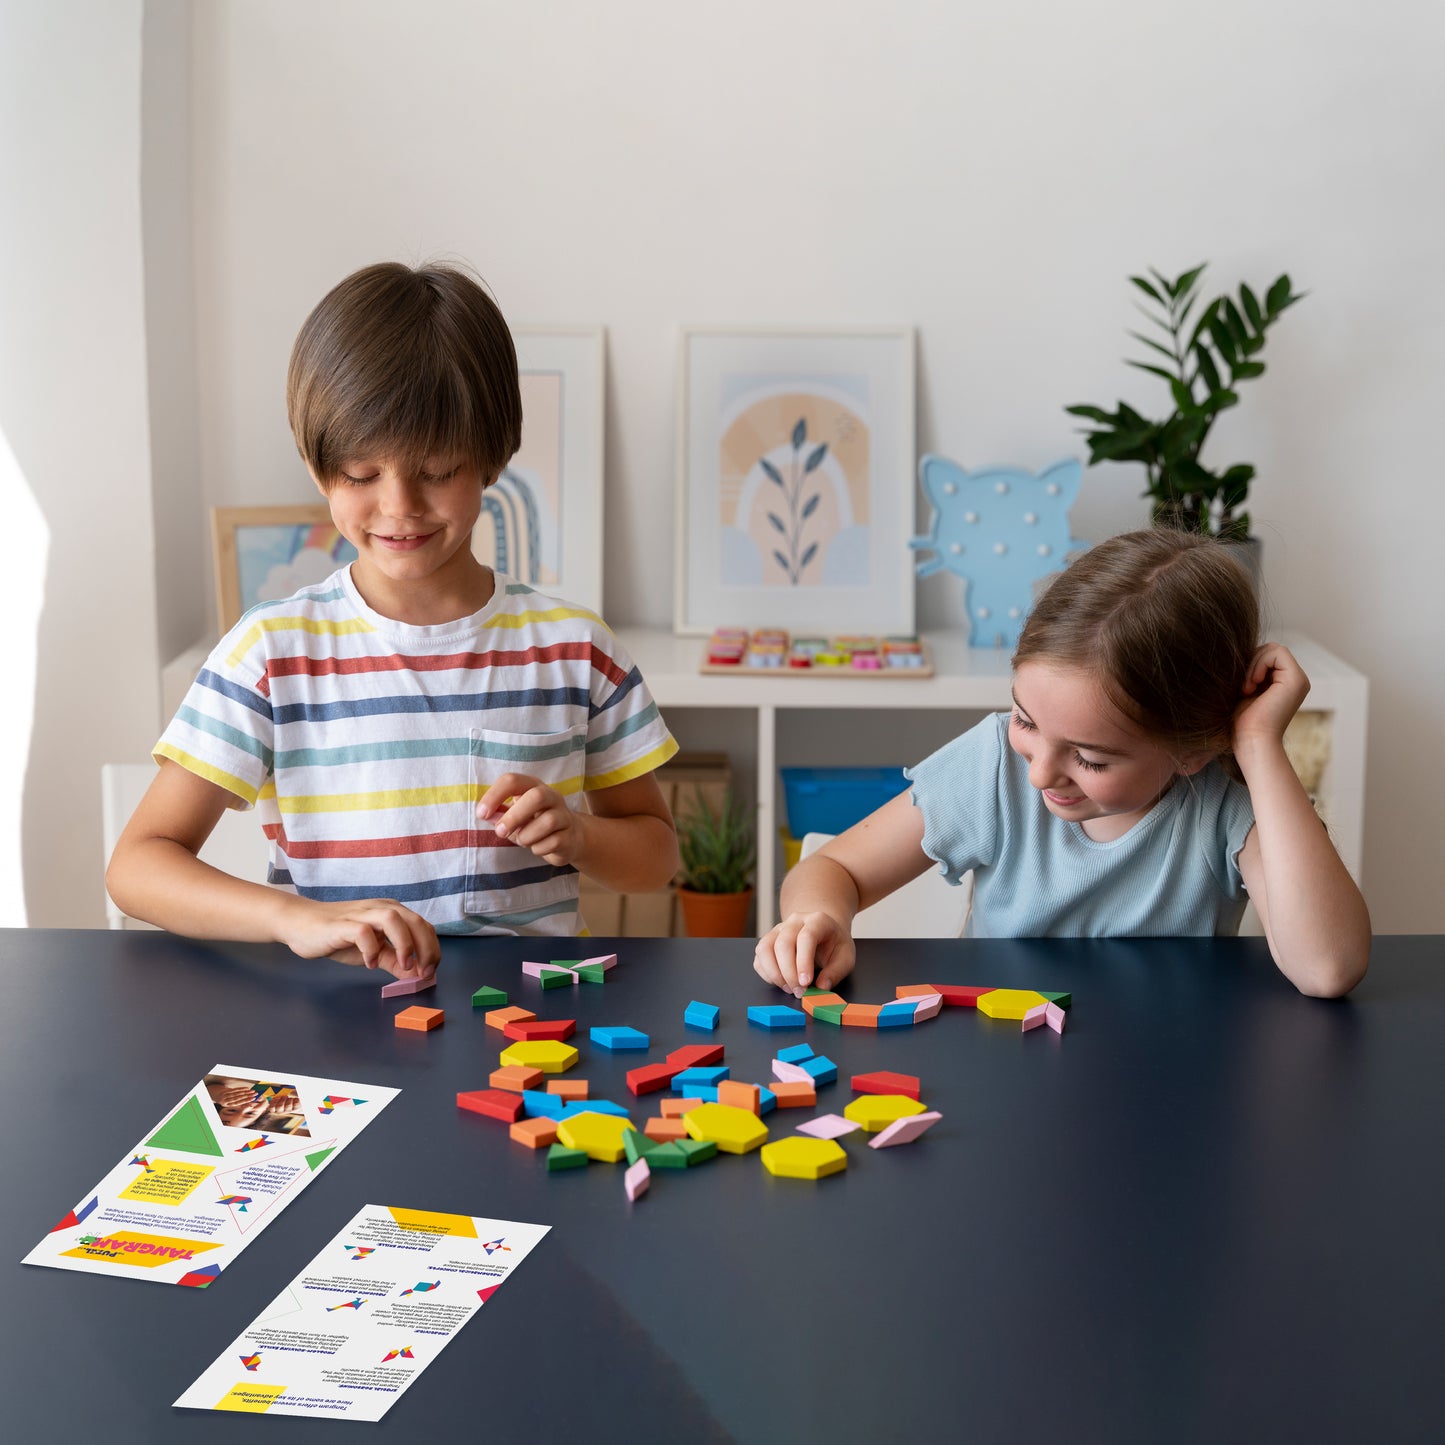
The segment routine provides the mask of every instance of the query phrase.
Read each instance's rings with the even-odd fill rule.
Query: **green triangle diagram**
[[[203,1105],[192,1096],[186,1100],[146,1143],[148,1147],[174,1149],[196,1154],[224,1157],[224,1151],[217,1141]]]
[[[334,1151],[335,1145],[306,1155],[306,1161],[313,1171],[317,1170]]]

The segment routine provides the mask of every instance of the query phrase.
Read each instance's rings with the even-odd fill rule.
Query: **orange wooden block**
[[[848,1004],[843,1011],[841,1022],[844,1026],[867,1027],[876,1028],[881,1005]]]
[[[505,1008],[492,1010],[485,1013],[484,1019],[487,1026],[503,1031],[508,1023],[518,1020],[531,1020],[536,1018],[535,1013],[517,1006],[513,1006]]]
[[[816,1089],[812,1083],[794,1082],[775,1082],[769,1086],[776,1098],[777,1108],[801,1107],[814,1107],[816,1103]]]
[[[802,1009],[811,1017],[815,1008],[821,1005],[844,1006],[846,1002],[841,996],[831,992],[827,993],[806,995],[800,1000]]]
[[[441,1025],[444,1018],[444,1011],[440,1009],[427,1008],[419,1006],[413,1006],[404,1010],[394,1018],[395,1027],[419,1031],[428,1031]]]
[[[721,1105],[739,1108],[760,1116],[761,1103],[759,1086],[728,1079],[719,1082],[716,1102]]]
[[[931,985],[921,984],[915,985],[897,986],[895,990],[895,998],[900,999],[909,997],[931,995],[938,991]]]
[[[509,1134],[514,1141],[525,1144],[534,1149],[544,1148],[557,1141],[557,1120],[542,1117],[521,1120],[510,1126]]]
[[[546,1086],[546,1092],[559,1096],[567,1100],[585,1100],[589,1097],[588,1090],[588,1082],[584,1079],[555,1079],[548,1082]]]
[[[667,1098],[660,1101],[660,1108],[662,1116],[666,1118],[678,1118],[705,1102],[702,1098]]]
[[[541,1070],[524,1066],[508,1065],[494,1070],[489,1077],[489,1087],[496,1089],[519,1093],[538,1088],[544,1076]]]
[[[643,1132],[651,1139],[662,1141],[673,1141],[689,1137],[684,1120],[680,1118],[657,1117],[646,1120]]]

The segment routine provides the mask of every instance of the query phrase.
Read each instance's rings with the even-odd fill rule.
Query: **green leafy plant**
[[[1246,285],[1240,285],[1238,304],[1225,293],[1200,306],[1198,284],[1206,267],[1203,263],[1170,280],[1151,267],[1148,275],[1128,278],[1148,299],[1140,309],[1160,335],[1128,334],[1163,360],[1130,360],[1127,364],[1161,378],[1168,386],[1175,408],[1161,421],[1150,420],[1121,401],[1113,413],[1088,404],[1069,405],[1065,411],[1095,423],[1097,429],[1086,432],[1090,465],[1104,461],[1139,462],[1146,467],[1153,524],[1216,535],[1226,540],[1243,540],[1249,536],[1250,517],[1244,508],[1255,467],[1239,462],[1219,472],[1201,463],[1200,452],[1219,413],[1238,403],[1238,383],[1261,376],[1266,368],[1258,358],[1268,329],[1303,293],[1293,293],[1288,275],[1281,275],[1260,298]]]
[[[682,887],[698,892],[716,894],[741,893],[751,886],[755,861],[755,838],[753,824],[728,791],[720,814],[713,814],[699,789],[695,789],[696,809],[676,821],[683,876]]]

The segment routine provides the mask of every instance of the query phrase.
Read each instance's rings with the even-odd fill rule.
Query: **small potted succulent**
[[[1248,285],[1241,285],[1237,303],[1226,294],[1201,304],[1198,285],[1206,266],[1199,264],[1171,280],[1151,268],[1148,275],[1128,278],[1147,300],[1140,308],[1155,333],[1128,333],[1154,355],[1127,363],[1166,382],[1173,407],[1161,420],[1151,420],[1121,401],[1113,412],[1087,404],[1070,405],[1065,410],[1094,424],[1086,433],[1090,465],[1103,461],[1140,462],[1146,469],[1153,524],[1212,534],[1227,542],[1250,542],[1250,517],[1245,505],[1255,467],[1241,462],[1220,470],[1206,466],[1199,456],[1218,413],[1238,403],[1238,383],[1263,375],[1265,364],[1258,359],[1268,329],[1302,294],[1293,292],[1288,275],[1280,275],[1260,299]]]
[[[756,850],[753,824],[728,790],[719,813],[714,813],[698,789],[694,790],[694,805],[676,818],[682,876],[678,888],[688,937],[736,937],[746,935],[752,896]]]

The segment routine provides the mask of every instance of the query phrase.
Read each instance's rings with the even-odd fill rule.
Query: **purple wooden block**
[[[629,1200],[634,1202],[649,1189],[650,1181],[650,1167],[645,1158],[640,1158],[627,1169],[624,1175],[624,1186]]]
[[[1050,1001],[1046,1006],[1046,1019],[1048,1026],[1056,1032],[1061,1034],[1064,1030],[1065,1012],[1060,1006]]]
[[[775,1058],[772,1062],[772,1071],[775,1079],[781,1082],[790,1082],[813,1083],[813,1076],[800,1066]]]
[[[862,1126],[837,1114],[827,1114],[813,1119],[797,1126],[797,1132],[824,1139],[834,1139],[858,1130]]]
[[[911,1142],[925,1132],[943,1116],[934,1110],[924,1113],[905,1117],[897,1120],[880,1131],[869,1142],[871,1148],[877,1149]]]
[[[400,979],[383,986],[380,992],[383,999],[413,994],[431,989],[436,986],[436,978],[434,973],[428,977],[411,979]]]

